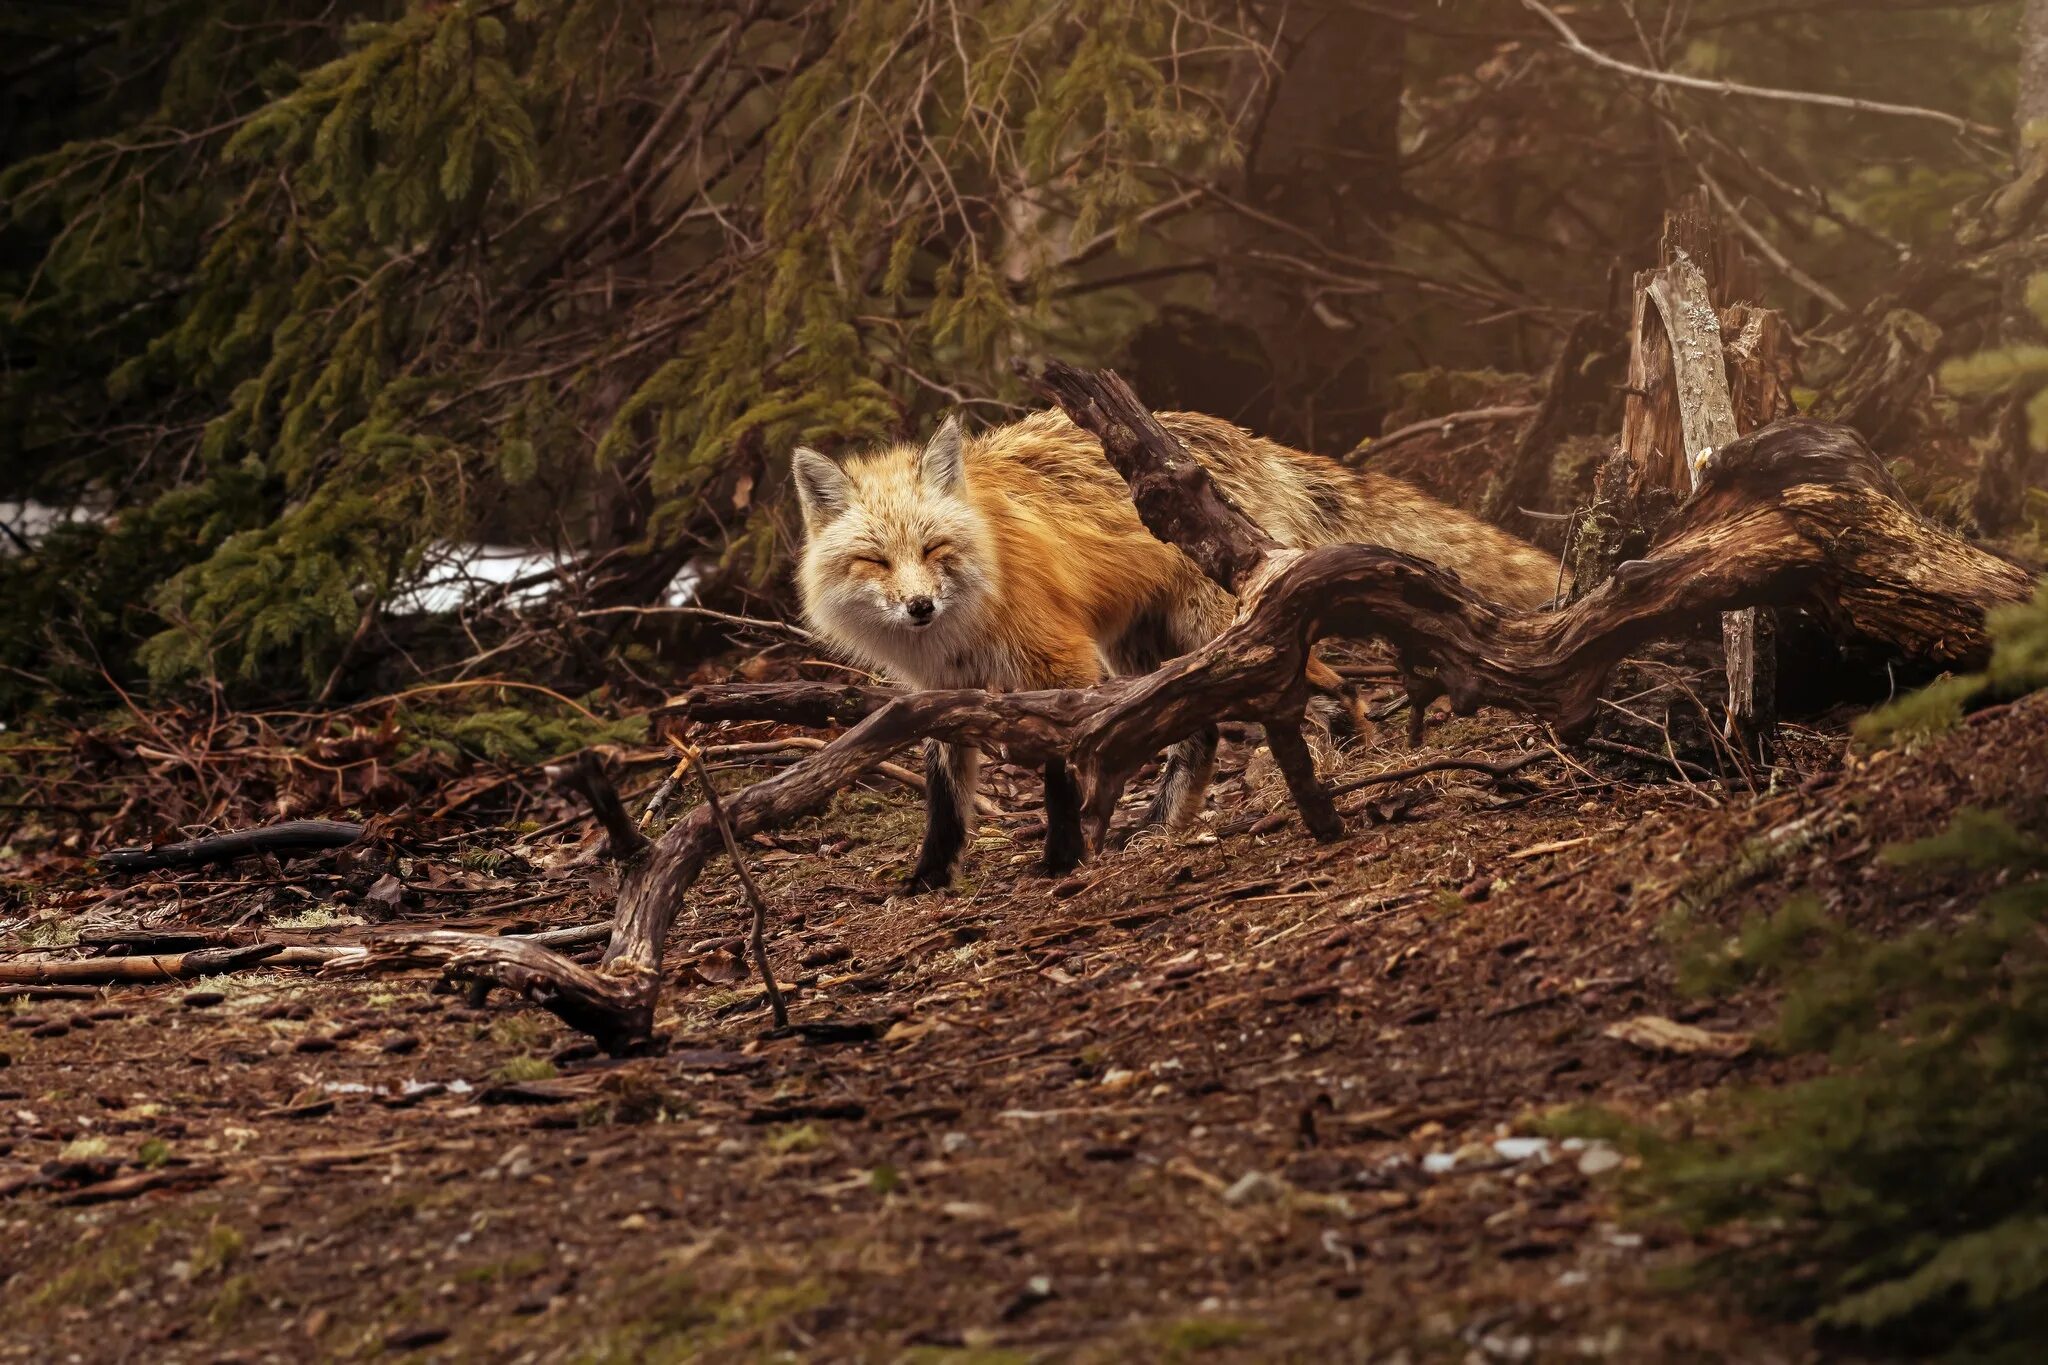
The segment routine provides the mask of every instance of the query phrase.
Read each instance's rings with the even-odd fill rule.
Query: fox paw
[[[901,894],[916,895],[946,890],[952,879],[951,868],[930,868],[920,865],[901,885]]]

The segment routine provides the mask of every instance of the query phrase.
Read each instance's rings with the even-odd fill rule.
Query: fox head
[[[884,664],[918,682],[919,661],[940,656],[965,633],[981,629],[976,617],[994,589],[992,538],[985,519],[967,497],[963,434],[956,418],[949,417],[922,450],[902,445],[839,464],[806,447],[795,450],[791,463],[807,536],[798,576],[806,614],[826,637],[867,662]]]

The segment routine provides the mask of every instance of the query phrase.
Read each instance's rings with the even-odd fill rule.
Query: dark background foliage
[[[705,604],[766,612],[787,608],[785,454],[799,440],[831,448],[923,430],[945,408],[1000,422],[1025,403],[1008,362],[1047,353],[1122,367],[1154,406],[1202,408],[1333,456],[1416,419],[1476,408],[1508,411],[1403,449],[1399,468],[1445,489],[1468,488],[1507,444],[1567,329],[1597,318],[1596,386],[1565,436],[1612,436],[1628,274],[1651,261],[1665,209],[1701,189],[1765,264],[1766,300],[1794,321],[1815,411],[1874,337],[1909,335],[1936,361],[1975,358],[1906,395],[1877,441],[1943,515],[2027,547],[2041,322],[2027,304],[2042,170],[2019,132],[2048,77],[2021,59],[2022,5],[1887,0],[1593,4],[1286,3],[1262,6],[949,0],[653,5],[610,0],[294,5],[259,0],[0,6],[8,63],[0,124],[0,495],[75,516],[47,533],[19,514],[0,576],[0,703],[16,708],[209,678],[245,695],[340,697],[469,657],[519,629],[505,593],[473,598],[460,628],[422,620],[414,590],[476,540],[533,547],[555,556],[554,628],[517,666],[585,683],[623,665],[654,686],[693,656],[688,618],[588,612],[657,603],[682,571]],[[1569,448],[1544,505],[1567,506],[1577,491]],[[1892,105],[1852,110],[1793,97],[1813,92]],[[1726,80],[1766,94],[1699,90]]]

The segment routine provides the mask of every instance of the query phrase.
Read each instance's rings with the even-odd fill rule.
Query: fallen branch
[[[743,858],[736,838],[723,810],[717,791],[705,766],[700,751],[691,748],[686,758],[693,769],[736,875],[740,881],[753,913],[750,936],[750,944],[777,1027],[788,1027],[788,1008],[773,975],[767,956],[765,942],[766,903]]]
[[[364,825],[330,820],[296,820],[254,829],[218,834],[154,848],[133,847],[109,850],[98,855],[99,866],[108,871],[129,872],[171,867],[190,868],[261,854],[301,854],[346,846],[363,837]]]
[[[1512,404],[1483,407],[1453,412],[1413,422],[1364,441],[1345,457],[1344,462],[1356,466],[1383,454],[1391,446],[1425,435],[1448,436],[1452,427],[1459,425],[1478,425],[1510,422],[1535,415],[1539,410],[1539,404]]]
[[[1246,566],[1239,619],[1212,643],[1148,676],[1116,679],[1092,689],[996,694],[972,689],[913,693],[809,684],[695,690],[684,699],[694,715],[808,717],[854,727],[811,757],[723,802],[735,841],[810,813],[903,746],[921,737],[1007,750],[1020,763],[1067,755],[1090,810],[1104,810],[1140,765],[1168,744],[1220,720],[1266,721],[1301,695],[1311,647],[1325,636],[1386,639],[1404,670],[1430,669],[1460,715],[1493,704],[1549,722],[1569,737],[1585,731],[1612,667],[1641,644],[1710,623],[1721,611],[1767,603],[1802,607],[1840,638],[1876,646],[1922,670],[1974,668],[1988,652],[1983,613],[2032,591],[2027,570],[1967,544],[1912,512],[1886,469],[1852,431],[1808,420],[1784,421],[1721,446],[1704,465],[1693,497],[1670,519],[1648,557],[1627,563],[1604,585],[1562,611],[1517,615],[1486,602],[1449,572],[1376,546],[1346,545],[1257,556],[1227,535],[1209,542],[1211,564]],[[616,1052],[650,1035],[664,940],[722,833],[707,806],[698,806],[625,870],[613,942],[594,971],[519,942],[453,933],[393,936],[376,947],[376,964],[431,965],[521,991]],[[1133,480],[1171,499],[1170,479]]]
[[[285,948],[278,944],[254,944],[221,948],[208,948],[179,953],[56,961],[46,959],[0,962],[0,982],[28,984],[93,984],[144,983],[187,979],[225,973],[266,962]]]
[[[1552,757],[1548,752],[1527,755],[1511,761],[1502,763],[1473,759],[1437,759],[1399,769],[1358,778],[1336,785],[1330,789],[1332,796],[1347,794],[1370,786],[1397,782],[1437,772],[1450,771],[1475,771],[1497,779],[1505,779],[1536,762]]]

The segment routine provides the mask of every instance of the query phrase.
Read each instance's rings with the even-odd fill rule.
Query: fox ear
[[[845,511],[849,501],[849,485],[846,474],[827,457],[808,447],[799,447],[792,453],[792,468],[801,510],[807,527],[816,527],[828,523]]]
[[[963,480],[964,439],[958,416],[949,414],[921,454],[919,466],[923,481],[933,491],[944,493],[958,492]]]

